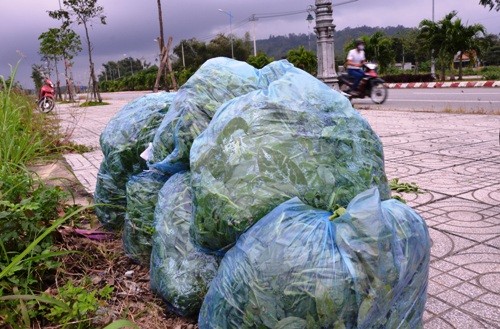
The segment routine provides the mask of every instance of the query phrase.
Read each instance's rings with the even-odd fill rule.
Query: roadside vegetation
[[[117,244],[112,240],[96,244],[74,237],[74,227],[88,227],[92,219],[92,212],[84,207],[68,203],[70,191],[60,184],[43,180],[30,169],[33,165],[55,161],[60,153],[69,150],[61,134],[55,116],[42,114],[34,111],[34,99],[28,96],[0,77],[0,175],[0,328],[110,328],[137,327],[129,321],[116,319],[125,318],[130,315],[121,304],[122,312],[116,311],[116,307],[110,311],[110,304],[120,305],[116,293],[122,293],[123,289],[105,280],[98,282],[92,269],[100,269],[103,264],[107,267],[121,255],[112,246]],[[103,248],[102,243],[110,244],[109,248]],[[119,269],[118,264],[112,264],[113,268]],[[123,266],[131,266],[126,261]],[[77,147],[70,144],[70,149]]]

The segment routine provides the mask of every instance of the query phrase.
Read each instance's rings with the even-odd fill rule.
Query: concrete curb
[[[500,87],[500,81],[488,80],[490,81],[466,81],[444,82],[438,82],[404,83],[386,83],[386,87],[393,89],[418,88],[472,88],[487,87],[489,88]]]

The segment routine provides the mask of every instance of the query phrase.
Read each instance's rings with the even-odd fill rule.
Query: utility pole
[[[234,54],[233,39],[232,24],[232,20],[233,16],[229,10],[229,12],[221,9],[219,9],[217,10],[223,13],[224,13],[229,16],[230,32],[230,37],[231,51],[231,55],[234,60]]]
[[[256,43],[256,23],[255,23],[258,19],[254,13],[250,18],[250,19],[248,20],[253,22],[253,50],[254,56],[257,56]]]
[[[431,75],[434,79],[435,77],[435,62],[434,53],[434,49],[432,49],[431,52]],[[432,0],[432,20],[433,24],[435,20],[434,13],[434,0]]]
[[[185,42],[181,42],[181,46],[182,60],[183,68],[185,68],[185,61],[184,48],[183,43]]]
[[[316,25],[314,29],[317,36],[317,45],[318,67],[317,78],[335,89],[338,89],[338,83],[337,74],[335,70],[335,64],[334,47],[333,34],[335,26],[333,23],[332,6],[332,0],[315,0],[316,10],[315,8],[316,20]]]

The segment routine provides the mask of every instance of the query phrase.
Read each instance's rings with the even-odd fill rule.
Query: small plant
[[[46,293],[42,295],[49,298],[54,297],[64,303],[64,306],[58,303],[49,303],[40,305],[40,310],[45,310],[44,315],[51,323],[61,324],[63,328],[67,327],[71,323],[72,327],[83,328],[87,328],[91,327],[92,318],[96,316],[99,309],[104,306],[106,301],[110,299],[114,288],[106,284],[103,288],[97,289],[92,289],[91,284],[91,280],[87,278],[81,286],[74,285],[72,281],[68,281],[65,285],[59,288],[56,296],[52,296]]]
[[[80,104],[80,107],[89,107],[96,106],[109,105],[109,103],[105,102],[88,101]]]

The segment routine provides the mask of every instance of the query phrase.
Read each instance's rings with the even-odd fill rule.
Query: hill
[[[278,36],[270,35],[268,39],[261,39],[256,41],[257,45],[257,50],[265,53],[269,56],[279,59],[284,58],[289,50],[302,46],[312,51],[316,52],[316,34],[293,34],[293,33],[286,36]],[[341,58],[345,57],[344,51],[343,49],[345,44],[351,40],[366,35],[371,35],[378,31],[380,31],[389,36],[394,36],[400,34],[404,34],[415,29],[416,28],[410,28],[399,25],[394,27],[372,27],[364,26],[353,28],[350,27],[334,32],[335,54],[337,58]]]

